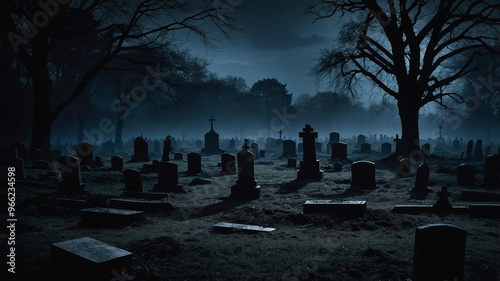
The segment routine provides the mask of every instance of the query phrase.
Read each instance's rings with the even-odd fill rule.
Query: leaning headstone
[[[188,168],[187,173],[192,175],[203,172],[202,171],[201,166],[201,154],[193,152],[189,153],[188,152],[187,158],[188,164]]]
[[[122,171],[123,169],[123,158],[119,156],[116,155],[111,157],[111,170],[114,171]]]
[[[148,141],[141,137],[139,137],[135,139],[134,144],[134,155],[132,155],[132,162],[149,162],[150,160],[148,153]]]
[[[466,158],[464,158],[468,161],[474,160],[473,159],[472,154],[473,144],[473,140],[471,140],[468,142],[466,154]]]
[[[387,155],[387,154],[391,154],[392,152],[392,145],[389,143],[386,142],[381,145],[381,153]]]
[[[158,184],[155,184],[153,190],[163,192],[183,192],[183,186],[178,183],[177,164],[171,162],[161,161],[158,165]]]
[[[358,187],[362,189],[376,189],[375,168],[375,163],[368,161],[358,161],[352,163],[351,168],[351,188]]]
[[[58,188],[59,191],[66,193],[76,194],[77,193],[84,193],[84,185],[82,182],[81,177],[80,162],[78,158],[70,156],[64,156],[59,159],[60,173],[60,178]]]
[[[14,144],[14,148],[18,149],[17,150],[17,153],[18,157],[25,161],[25,163],[28,159],[28,149],[26,144],[21,142],[19,142]]]
[[[241,151],[237,154],[238,172],[238,179],[235,185],[231,186],[231,196],[244,199],[256,199],[260,197],[260,186],[257,186],[256,182],[254,178],[254,155],[249,150],[248,141],[246,139]]]
[[[80,164],[83,165],[92,165],[94,164],[93,153],[93,145],[87,142],[82,142],[78,144],[76,148],[77,156],[80,160]]]
[[[371,154],[371,144],[367,143],[363,143],[362,145],[361,143],[361,153],[370,154]]]
[[[474,157],[473,157],[475,161],[482,161],[483,159],[482,142],[482,140],[477,140],[476,145],[474,152]]]
[[[429,166],[425,163],[421,163],[417,169],[416,177],[415,181],[415,185],[412,190],[414,192],[429,192],[431,191],[428,187],[429,178],[430,170]]]
[[[232,175],[236,174],[236,157],[232,155],[228,154],[222,154],[221,157],[222,173],[224,174],[228,174]]]
[[[128,169],[124,171],[123,171],[125,190],[128,192],[143,192],[143,190],[141,178],[141,174],[139,170],[132,169]]]
[[[72,272],[73,278],[76,273],[88,275],[97,275],[104,274],[109,275],[113,269],[118,270],[132,266],[132,258],[133,254],[129,252],[89,237],[84,237],[51,244],[51,255],[53,260],[58,264],[60,268]]]
[[[484,187],[495,188],[500,188],[500,155],[496,154],[492,155],[490,155],[486,156],[485,161],[484,178],[483,185]]]
[[[470,186],[474,185],[475,181],[475,177],[477,172],[477,170],[474,166],[467,164],[461,164],[457,169],[457,184],[460,186]]]
[[[347,159],[347,144],[342,142],[340,142],[332,144],[332,159],[336,159],[345,160]]]
[[[290,157],[295,157],[297,156],[296,151],[296,143],[292,140],[287,140],[283,141],[283,157],[287,158]]]
[[[451,280],[463,281],[464,262],[465,254],[465,248],[467,232],[464,230],[455,226],[446,224],[432,224],[417,227],[415,235],[413,275],[412,278],[413,281],[438,281]]]
[[[322,179],[322,172],[319,168],[319,162],[320,161],[316,160],[315,140],[318,136],[318,133],[313,131],[313,129],[310,124],[306,124],[303,132],[299,132],[299,137],[303,138],[303,159],[300,163],[300,169],[297,174],[297,179],[313,179],[318,180]]]
[[[406,158],[403,158],[399,161],[398,166],[398,176],[405,178],[411,176],[411,170],[412,166],[410,161]]]
[[[287,167],[290,168],[296,168],[296,166],[297,160],[295,158],[292,158],[288,159]]]
[[[175,153],[174,156],[174,160],[183,160],[183,154],[181,153]]]

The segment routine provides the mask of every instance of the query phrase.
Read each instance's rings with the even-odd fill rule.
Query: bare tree
[[[175,38],[180,33],[192,33],[200,37],[206,45],[210,45],[217,39],[228,37],[230,32],[235,30],[234,21],[225,11],[226,7],[221,1],[143,0],[128,1],[110,0],[47,0],[43,1],[7,0],[0,3],[0,25],[2,37],[7,38],[31,77],[33,85],[34,102],[31,147],[40,148],[47,155],[50,149],[51,128],[54,121],[63,110],[80,96],[91,80],[111,61],[117,59],[126,59],[122,55],[125,51],[155,49],[171,46],[180,47],[183,43]],[[51,61],[51,53],[55,46],[61,42],[71,42],[74,38],[94,33],[97,39],[106,42],[104,50],[96,48],[95,52],[101,54],[79,78],[73,89],[61,103],[53,104],[52,86],[57,77],[50,75]],[[73,47],[78,48],[77,44]]]
[[[343,84],[354,93],[353,86],[364,80],[372,83],[397,101],[402,127],[402,139],[408,143],[408,152],[419,149],[419,135],[418,120],[419,110],[425,105],[433,102],[445,107],[444,99],[449,98],[458,102],[464,102],[462,95],[454,91],[449,85],[476,69],[475,58],[482,53],[494,51],[491,47],[498,38],[498,29],[500,22],[499,11],[500,5],[498,1],[467,0],[447,1],[431,1],[427,0],[401,1],[389,0],[383,4],[379,1],[371,0],[360,0],[330,1],[324,0],[310,7],[308,11],[316,16],[316,20],[332,18],[335,14],[348,21],[344,25],[339,37],[340,49],[323,50],[319,62],[313,70],[319,78],[335,79],[342,78]],[[451,62],[464,55],[468,56],[458,68],[450,68]]]

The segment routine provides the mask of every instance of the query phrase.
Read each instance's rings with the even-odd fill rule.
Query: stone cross
[[[303,132],[299,132],[299,137],[303,137],[303,160],[306,161],[316,161],[315,144],[315,140],[318,136],[318,132],[313,132],[313,129],[310,124],[306,124],[304,129],[303,127]]]
[[[281,141],[281,138],[283,131],[281,129],[278,131],[280,138]]]
[[[216,120],[211,116],[212,117],[208,120],[211,122],[211,130],[213,130],[213,122]]]

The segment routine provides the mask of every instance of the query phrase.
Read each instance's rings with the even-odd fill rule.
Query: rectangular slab
[[[307,200],[303,205],[303,212],[307,214],[312,213],[325,213],[329,214],[334,213],[339,215],[348,216],[363,216],[367,209],[366,201],[344,201],[322,200]]]
[[[95,207],[81,210],[81,214],[82,224],[89,226],[106,226],[127,225],[137,221],[145,220],[145,216],[143,211],[127,210],[108,208]]]
[[[480,217],[496,218],[500,217],[500,204],[470,204],[469,207],[469,211],[471,216]]]
[[[500,201],[500,194],[496,193],[469,190],[465,190],[461,192],[460,199],[463,201],[479,201],[492,202],[496,202]]]
[[[76,238],[78,239],[69,240],[52,244],[51,249],[51,254],[55,261],[73,267],[83,270],[94,271],[101,271],[108,272],[113,269],[119,269],[130,266],[132,263],[132,258],[133,254],[129,252],[89,237]]]
[[[249,232],[271,232],[275,230],[275,228],[269,228],[260,226],[252,225],[239,224],[223,222],[221,222],[212,226],[214,230],[214,231],[223,232],[225,233],[238,231]]]
[[[122,197],[131,198],[135,198],[153,200],[160,200],[165,198],[169,196],[169,195],[164,193],[146,192],[137,192],[125,191],[124,193],[123,191]]]
[[[112,208],[132,210],[145,211],[167,211],[175,209],[172,204],[168,202],[152,200],[152,201],[143,200],[125,199],[120,199],[116,198],[114,199],[110,199],[109,206]]]

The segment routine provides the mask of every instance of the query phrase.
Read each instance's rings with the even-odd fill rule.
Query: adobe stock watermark
[[[285,106],[281,109],[281,111],[276,108],[273,108],[272,111],[274,116],[269,120],[269,127],[265,127],[259,130],[258,134],[258,138],[264,137],[268,136],[273,135],[279,131],[282,131],[286,126],[290,124],[291,120],[295,119],[297,116],[297,114],[294,114],[288,113],[288,108],[289,107]]]
[[[60,5],[68,5],[72,0],[47,0],[45,1],[41,0],[36,3],[41,9],[33,14],[31,21],[24,16],[21,19],[25,26],[21,30],[20,34],[18,34],[10,31],[7,35],[8,39],[16,54],[19,52],[19,46],[22,44],[28,45],[30,39],[34,38],[39,33],[39,29],[45,27],[49,22],[50,18],[54,17],[59,13],[60,9]]]

